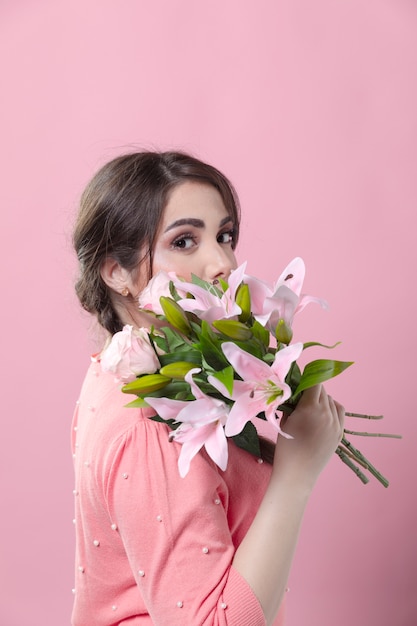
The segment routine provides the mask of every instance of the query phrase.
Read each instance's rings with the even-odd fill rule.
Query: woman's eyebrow
[[[229,215],[222,219],[219,225],[220,228],[226,224],[232,222],[233,224],[233,218]]]
[[[165,230],[165,232],[167,232],[177,227],[187,225],[193,226],[197,228],[204,228],[205,224],[203,220],[194,218],[183,218],[176,220],[168,226]]]
[[[177,227],[187,225],[192,226],[198,228],[205,228],[205,223],[203,220],[195,218],[181,218],[174,221],[166,228],[164,232],[167,232]],[[219,228],[220,228],[226,224],[233,221],[231,216],[227,216],[220,221]]]

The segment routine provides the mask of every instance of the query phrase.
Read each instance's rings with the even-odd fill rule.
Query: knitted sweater
[[[177,464],[181,445],[168,440],[168,426],[148,419],[154,411],[128,408],[124,406],[132,398],[124,394],[111,374],[102,372],[100,363],[93,359],[85,379],[74,417],[72,439],[76,482],[74,491],[75,503],[76,552],[73,626],[149,625],[160,626],[265,626],[265,619],[259,603],[250,586],[234,568],[232,563],[235,551],[244,537],[260,504],[270,476],[271,468],[229,442],[229,458],[227,470],[223,473],[203,450],[195,456],[185,479],[180,477]],[[274,624],[283,625],[282,611]]]

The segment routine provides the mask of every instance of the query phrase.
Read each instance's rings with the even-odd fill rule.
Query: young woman
[[[228,469],[221,471],[203,451],[197,454],[185,479],[178,472],[179,443],[169,442],[167,425],[147,419],[154,411],[126,408],[127,398],[112,374],[101,371],[100,354],[92,359],[77,405],[73,427],[73,450],[75,467],[76,549],[76,575],[73,626],[147,625],[164,626],[186,625],[191,626],[258,626],[283,624],[282,603],[304,510],[317,478],[337,447],[343,433],[344,409],[319,386],[306,391],[284,427],[293,439],[278,438],[272,466],[229,443]],[[125,155],[111,161],[96,174],[84,192],[74,235],[74,243],[81,269],[76,289],[83,308],[94,314],[110,336],[127,324],[137,327],[149,327],[149,320],[138,308],[138,295],[157,270],[173,271],[188,280],[192,272],[207,281],[225,280],[236,266],[235,249],[239,232],[239,207],[234,188],[218,170],[186,154],[145,152]]]

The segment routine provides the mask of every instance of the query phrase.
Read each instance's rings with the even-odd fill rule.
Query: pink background
[[[69,447],[70,417],[93,345],[88,320],[80,311],[72,290],[75,267],[69,236],[80,191],[98,165],[131,146],[188,149],[224,170],[235,183],[243,204],[243,230],[239,258],[248,260],[250,273],[273,280],[293,256],[302,255],[307,263],[306,292],[328,298],[332,308],[326,313],[312,306],[295,322],[297,340],[343,341],[333,357],[356,360],[355,366],[327,386],[350,410],[385,413],[382,431],[403,433],[403,441],[361,439],[362,448],[391,481],[388,491],[375,482],[364,487],[335,457],[322,476],[307,513],[291,578],[288,599],[288,626],[412,626],[417,623],[416,568],[416,415],[415,410],[416,286],[417,106],[417,6],[414,0],[259,0],[255,2],[233,0],[144,2],[139,0],[0,0],[1,122],[2,385],[0,559],[0,623],[5,626],[59,626],[69,623],[73,584],[72,463]]]

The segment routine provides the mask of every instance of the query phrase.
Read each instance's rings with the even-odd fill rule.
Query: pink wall
[[[365,440],[362,446],[392,481],[388,491],[376,483],[364,486],[335,458],[322,477],[308,511],[290,582],[287,626],[411,626],[417,622],[416,577],[416,498],[415,471],[417,423],[414,406],[416,330],[415,273],[416,269],[415,214],[417,193],[417,7],[414,0],[278,0],[197,2],[192,0],[158,2],[94,0],[2,0],[0,9],[1,117],[1,226],[3,395],[1,468],[0,563],[0,623],[5,626],[55,626],[69,623],[73,580],[72,470],[69,445],[71,415],[92,345],[88,338],[89,322],[80,312],[72,292],[74,265],[70,244],[71,225],[80,190],[99,164],[130,146],[189,149],[227,171],[239,190],[244,212],[240,260],[248,259],[250,272],[272,279],[295,254],[305,257],[307,268],[306,291],[329,299],[331,312],[308,309],[296,324],[297,339],[344,342],[334,357],[355,359],[356,365],[328,388],[351,410],[385,412],[384,430],[403,433],[403,441]]]

